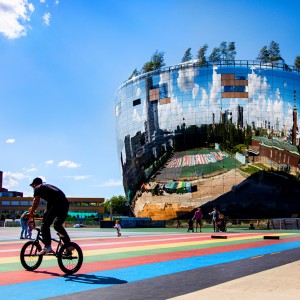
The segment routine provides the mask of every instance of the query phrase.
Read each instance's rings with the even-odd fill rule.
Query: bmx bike
[[[56,249],[54,249],[52,253],[45,254],[48,256],[51,255],[56,257],[60,268],[64,273],[68,274],[72,274],[77,272],[81,268],[83,261],[83,254],[81,249],[79,245],[71,241],[68,245],[63,244],[62,237],[58,232],[59,239],[51,238],[51,241],[58,243]],[[41,236],[41,232],[40,228],[35,228],[37,231],[37,235],[35,240],[29,241],[24,244],[21,250],[20,255],[20,260],[22,265],[25,269],[29,271],[33,271],[37,269],[41,265],[44,255],[39,255],[39,253],[42,249],[42,245],[44,244],[43,240]],[[69,250],[72,249],[72,251]]]

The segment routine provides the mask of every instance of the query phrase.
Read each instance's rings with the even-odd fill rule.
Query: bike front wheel
[[[38,268],[42,262],[43,258],[43,256],[38,254],[41,250],[41,246],[38,242],[34,241],[28,241],[28,242],[24,244],[21,250],[20,255],[20,260],[22,265],[26,270],[31,271],[32,271]]]
[[[73,242],[71,242],[67,245],[69,246],[63,245],[59,251],[57,258],[58,258],[58,264],[60,268],[63,272],[67,274],[71,274],[75,273],[81,268],[83,261],[83,254],[81,249],[79,245]],[[68,249],[72,249],[72,251],[68,251]]]

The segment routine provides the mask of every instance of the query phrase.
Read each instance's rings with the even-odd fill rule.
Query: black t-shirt
[[[58,204],[64,202],[68,202],[64,193],[58,188],[52,185],[48,184],[41,184],[37,186],[36,186],[34,190],[34,197],[36,197],[36,196],[41,198],[48,202],[48,203],[53,205]]]

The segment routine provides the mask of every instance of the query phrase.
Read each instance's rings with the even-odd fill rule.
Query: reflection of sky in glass
[[[212,124],[214,114],[214,123],[220,123],[220,114],[227,111],[231,113],[233,123],[237,123],[238,106],[243,107],[243,114],[244,126],[253,124],[257,127],[266,128],[266,124],[278,131],[288,132],[292,127],[293,118],[292,114],[294,106],[294,88],[300,96],[300,74],[274,69],[261,69],[254,66],[248,68],[244,66],[232,67],[223,67],[214,66],[210,68],[176,68],[165,71],[152,77],[152,88],[159,88],[159,98],[171,98],[170,103],[158,105],[159,128],[173,131],[184,123],[188,126],[193,125]],[[124,138],[129,134],[131,138],[138,132],[145,132],[145,123],[147,119],[146,84],[143,76],[128,82],[119,88],[116,99],[116,118],[118,149],[124,151]],[[222,98],[221,74],[235,74],[236,77],[244,78],[249,81],[246,89],[249,98]],[[141,104],[133,107],[133,101],[141,98]],[[299,112],[299,100],[296,108]],[[298,124],[300,123],[298,113]]]

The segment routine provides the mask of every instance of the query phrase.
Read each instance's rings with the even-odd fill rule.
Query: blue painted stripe
[[[300,241],[291,242],[255,248],[234,251],[186,258],[175,260],[148,264],[118,269],[96,272],[85,274],[77,274],[70,276],[35,281],[8,285],[0,287],[1,298],[6,299],[19,299],[26,295],[26,298],[33,300],[64,295],[111,286],[124,283],[147,279],[151,278],[190,270],[203,267],[226,263],[238,260],[250,258],[255,256],[269,254],[275,252],[279,252],[300,247]],[[27,275],[30,276],[30,271]]]

